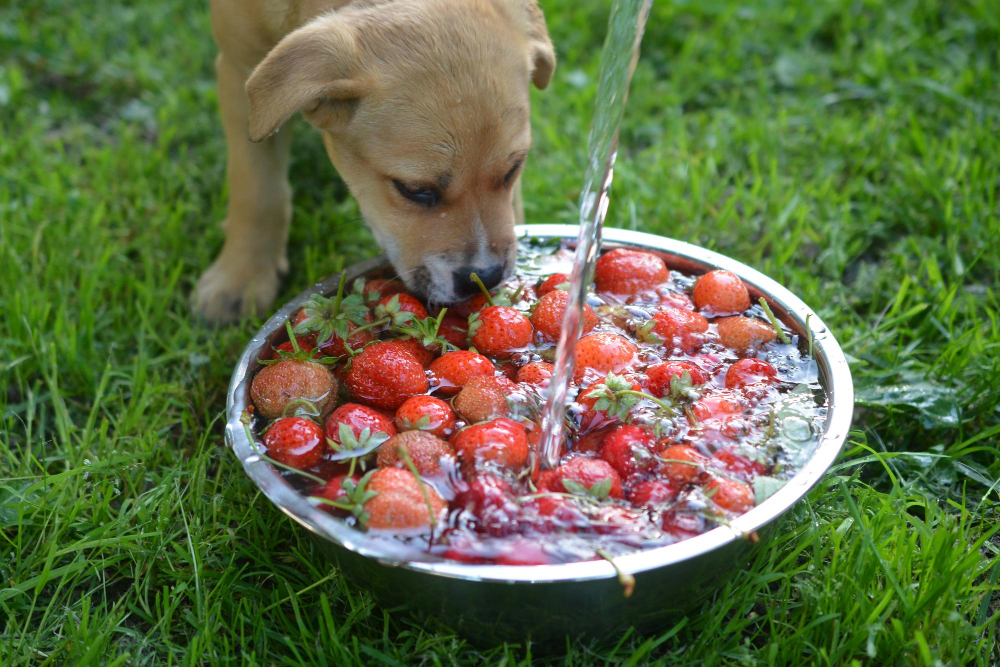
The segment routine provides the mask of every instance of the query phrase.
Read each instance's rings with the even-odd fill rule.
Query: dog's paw
[[[280,263],[268,263],[244,259],[233,260],[224,253],[201,275],[192,299],[193,307],[209,322],[217,325],[230,323],[250,314],[263,315],[271,307],[277,295],[283,273]]]

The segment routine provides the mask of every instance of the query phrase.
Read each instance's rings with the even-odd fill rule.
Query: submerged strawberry
[[[474,423],[484,421],[497,417],[506,416],[509,411],[507,400],[507,396],[515,386],[505,376],[484,376],[472,378],[453,400],[454,409],[467,423]]]
[[[408,467],[406,460],[407,456],[421,475],[435,475],[441,473],[442,463],[455,460],[455,450],[449,443],[425,431],[412,430],[400,433],[387,440],[378,450],[377,464],[380,468],[391,467]]]
[[[707,463],[707,458],[690,445],[670,445],[661,451],[659,455],[661,461],[660,472],[669,480],[676,483],[689,483],[694,481],[702,474]]]
[[[671,396],[673,383],[677,380],[682,380],[686,374],[690,380],[691,385],[701,385],[708,382],[708,376],[699,368],[691,363],[683,361],[669,361],[647,368],[646,373],[648,380],[647,385],[651,394],[658,397]]]
[[[462,462],[470,464],[488,462],[495,462],[504,467],[515,469],[524,465],[527,460],[529,450],[526,432],[520,424],[509,419],[501,417],[488,422],[472,425],[457,432],[451,439]]]
[[[332,408],[336,401],[338,386],[337,380],[326,366],[316,362],[299,359],[282,359],[261,369],[254,378],[251,384],[251,397],[260,415],[271,420],[284,415],[287,409],[301,403],[306,403],[314,407],[317,414],[324,415]]]
[[[393,467],[387,467],[376,470],[367,483],[367,490],[376,494],[363,503],[362,523],[368,528],[382,530],[412,530],[428,528],[442,520],[447,509],[447,503],[434,488],[415,477],[410,471]]]
[[[264,441],[267,456],[290,467],[302,470],[316,465],[321,461],[326,448],[322,429],[314,421],[301,417],[285,417],[272,423],[265,434]]]
[[[669,279],[669,273],[663,260],[652,253],[624,248],[618,248],[603,254],[596,262],[594,277],[598,292],[620,295],[629,295],[652,289]]]
[[[726,387],[732,389],[742,389],[751,385],[766,384],[774,380],[777,372],[772,365],[765,361],[752,358],[745,358],[737,361],[728,369],[725,378]]]
[[[706,495],[709,495],[712,502],[723,509],[734,513],[744,513],[755,506],[755,496],[752,488],[746,483],[721,477],[713,477],[705,486]]]
[[[576,457],[554,469],[542,473],[538,486],[540,490],[555,492],[567,492],[602,499],[609,497],[614,498],[621,498],[623,494],[621,479],[616,470],[604,460],[584,457]]]
[[[627,498],[635,507],[653,507],[674,501],[678,497],[680,490],[677,486],[667,481],[659,479],[651,479],[638,482],[631,487],[627,494]]]
[[[422,365],[409,351],[397,343],[387,341],[375,343],[367,347],[353,359],[345,378],[345,384],[356,399],[382,409],[395,410],[409,398],[413,396],[426,393],[430,387]]]
[[[606,436],[602,443],[600,453],[601,458],[610,464],[622,478],[632,475],[639,470],[646,470],[654,468],[658,465],[654,455],[656,443],[656,437],[647,430],[635,425],[621,425]]]
[[[667,308],[653,314],[652,325],[646,332],[647,342],[659,342],[669,349],[679,347],[686,351],[693,351],[703,342],[704,334],[709,328],[708,320],[701,315],[692,311],[675,308]]]

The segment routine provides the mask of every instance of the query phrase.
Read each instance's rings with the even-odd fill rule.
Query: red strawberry
[[[638,352],[638,348],[630,341],[620,336],[609,333],[600,332],[590,334],[581,338],[578,342],[575,352],[575,368],[574,379],[578,382],[582,379],[588,369],[602,376],[610,372],[618,373],[631,367]]]
[[[430,387],[422,365],[411,353],[397,343],[391,342],[378,342],[367,347],[353,359],[345,379],[345,384],[356,399],[382,409],[395,410],[409,398],[413,396],[426,393]]]
[[[527,460],[529,448],[524,428],[515,421],[501,417],[488,422],[473,425],[460,430],[451,438],[460,459],[467,463],[494,461],[504,467],[516,469],[524,465]]]
[[[547,554],[543,547],[538,541],[526,538],[521,538],[502,543],[500,554],[496,557],[495,562],[501,565],[541,565],[553,563],[552,557]]]
[[[453,400],[454,410],[468,423],[482,422],[497,417],[506,416],[509,412],[507,397],[514,385],[504,376],[483,376],[471,378]]]
[[[765,361],[753,358],[746,358],[735,362],[728,370],[725,377],[726,387],[732,389],[742,389],[748,386],[760,383],[765,384],[773,380],[776,375],[776,371],[772,365]]]
[[[402,338],[391,341],[407,350],[424,368],[428,367],[435,357],[435,352],[426,348],[421,342],[413,338]]]
[[[297,336],[296,341],[301,351],[308,353],[313,352],[315,348],[314,341],[314,336]],[[280,352],[284,352],[289,355],[295,354],[295,349],[293,344],[290,340],[282,343],[275,347],[272,358],[277,359],[281,358]],[[309,356],[320,356],[318,354]]]
[[[449,306],[449,311],[460,317],[468,317],[472,314],[480,311],[488,305],[485,294],[478,294],[465,301]],[[496,295],[491,292],[491,297]]]
[[[472,345],[485,354],[497,356],[507,356],[512,352],[525,348],[531,343],[533,332],[532,324],[524,315],[514,308],[503,306],[489,306],[471,319],[469,329]]]
[[[744,415],[745,410],[749,407],[745,397],[737,392],[728,390],[721,390],[707,395],[698,400],[692,407],[692,414],[699,423],[703,423],[718,420],[725,420],[731,417]]]
[[[568,292],[557,290],[549,292],[538,301],[530,320],[532,325],[543,341],[554,342],[558,340],[562,329],[562,319],[569,300]],[[589,305],[584,304],[582,334],[588,333],[597,325],[599,321],[596,315]]]
[[[570,282],[570,276],[564,273],[558,273],[550,276],[539,285],[537,289],[537,296],[540,298],[553,291],[560,289],[561,286],[568,286]]]
[[[469,346],[467,318],[459,317],[448,312],[442,320],[439,330],[439,335],[456,347],[465,349]]]
[[[289,405],[297,401],[307,401],[315,406],[321,415],[326,414],[336,402],[338,387],[338,382],[327,367],[319,363],[296,359],[284,359],[267,365],[255,375],[251,385],[251,397],[260,415],[268,419],[272,419],[282,416]]]
[[[400,430],[418,430],[425,431],[439,437],[448,437],[452,432],[456,423],[456,415],[448,403],[432,396],[421,395],[410,398],[396,411],[395,422]]]
[[[418,480],[410,471],[398,468],[390,467],[376,470],[367,483],[367,490],[377,494],[364,503],[363,524],[370,529],[393,530],[404,530],[426,528],[434,521],[441,521],[447,509],[447,504],[433,487]]]
[[[471,378],[479,376],[494,376],[496,369],[490,358],[470,351],[461,350],[449,352],[436,359],[430,364],[429,369],[441,384],[434,391],[446,395],[453,395],[458,393],[461,389]]]
[[[722,318],[716,322],[720,342],[727,347],[741,353],[746,353],[756,351],[761,347],[776,340],[778,334],[771,325],[755,318],[737,316]]]
[[[398,316],[399,313],[409,313],[413,316],[409,319],[423,319],[428,318],[429,314],[424,305],[417,299],[409,294],[401,293],[385,296],[380,300],[376,309],[377,314],[383,312],[390,316]]]
[[[764,475],[768,469],[764,464],[737,453],[731,449],[719,449],[713,455],[712,460],[713,467],[724,469],[733,476],[743,481],[749,482],[758,476]]]
[[[561,493],[567,492],[594,496],[601,499],[607,497],[622,498],[622,486],[620,477],[614,468],[604,460],[585,457],[576,457],[554,469],[542,473],[538,486],[539,490]]]
[[[614,409],[606,408],[597,411],[597,403],[608,396],[608,386],[606,381],[597,381],[580,391],[575,402],[583,407],[584,411],[580,417],[580,428],[581,432],[589,431],[621,420],[622,416],[615,413]],[[642,389],[640,384],[629,378],[620,378],[618,382],[612,382],[614,389],[622,388],[641,393]]]
[[[679,494],[679,488],[667,481],[659,479],[650,479],[638,482],[631,487],[626,497],[635,507],[651,507],[671,502],[676,499]]]
[[[383,441],[395,435],[397,431],[391,420],[381,413],[369,407],[356,403],[345,403],[332,412],[326,420],[324,426],[325,435],[332,443],[347,449],[359,449],[376,444],[373,439],[379,439]],[[368,434],[363,433],[367,428]]]
[[[300,470],[311,467],[319,463],[327,449],[323,436],[323,431],[314,421],[301,417],[287,417],[274,421],[268,428],[263,439],[267,456],[286,465]]]
[[[690,351],[695,349],[700,345],[704,338],[703,334],[708,330],[709,324],[706,318],[692,311],[675,308],[669,308],[654,313],[653,320],[652,333],[663,341],[664,346],[670,349],[677,347]]]
[[[740,313],[750,308],[750,299],[748,291],[741,279],[734,273],[724,270],[715,270],[705,274],[698,278],[692,292],[692,296],[696,307],[710,316],[730,315]]]
[[[349,481],[352,485],[358,485],[359,479],[357,476],[340,475],[331,479],[322,487],[313,493],[314,496],[327,500],[340,503],[347,503],[351,492],[345,486],[345,482]],[[332,513],[336,513],[340,509],[332,505],[325,503],[319,503],[319,508]]]
[[[517,371],[516,380],[519,383],[523,383],[542,388],[548,387],[551,378],[554,372],[554,366],[547,362],[537,361],[528,363]]]
[[[381,299],[398,293],[402,293],[406,291],[405,284],[398,280],[392,279],[373,279],[364,284],[363,293],[366,299]]]
[[[318,344],[318,348],[327,356],[340,357],[345,357],[349,355],[347,347],[350,347],[352,351],[356,352],[362,349],[366,345],[372,342],[376,339],[375,333],[371,329],[356,330],[360,327],[350,321],[346,323],[349,334],[345,345],[345,340],[335,332],[325,341]]]
[[[623,478],[631,475],[641,469],[649,469],[657,465],[653,454],[655,450],[656,438],[651,432],[634,425],[621,425],[606,436],[602,444],[600,454],[601,458],[609,463]]]
[[[706,457],[698,452],[695,448],[688,445],[670,445],[661,451],[659,455],[662,460],[659,472],[672,482],[683,484],[692,482],[701,475],[707,462]]]
[[[512,520],[519,513],[519,508],[514,499],[510,484],[495,474],[482,474],[474,478],[467,490],[459,494],[454,505],[463,508],[477,518],[480,530],[496,536],[508,534],[517,524]]]
[[[669,273],[663,260],[652,253],[630,249],[620,248],[608,252],[597,259],[594,276],[597,291],[619,295],[629,295],[654,288],[669,279]]]
[[[675,378],[681,378],[685,373],[689,375],[693,385],[705,384],[709,378],[701,369],[691,363],[683,361],[666,361],[666,362],[647,368],[646,373],[648,380],[647,385],[651,394],[658,397],[663,397],[671,394],[671,381]]]
[[[392,467],[402,467],[406,465],[400,449],[406,452],[417,470],[422,475],[435,475],[441,472],[442,462],[454,461],[455,455],[454,448],[447,442],[425,431],[412,430],[400,433],[392,437],[380,446],[377,457],[377,464],[379,468]]]
[[[715,476],[704,487],[712,502],[723,509],[734,513],[743,513],[755,507],[755,497],[753,489],[747,483]]]

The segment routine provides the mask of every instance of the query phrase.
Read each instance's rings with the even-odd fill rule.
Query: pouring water
[[[595,111],[588,139],[588,164],[580,199],[580,228],[569,290],[569,300],[564,314],[555,363],[555,369],[543,415],[540,451],[542,463],[547,469],[557,465],[560,446],[564,436],[564,417],[569,388],[574,372],[576,342],[582,333],[582,314],[600,248],[603,223],[607,212],[609,193],[617,151],[619,133],[627,99],[628,89],[638,58],[644,28],[653,0],[615,0],[611,10],[608,30],[600,61]]]

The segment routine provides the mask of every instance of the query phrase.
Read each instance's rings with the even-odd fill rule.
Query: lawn
[[[774,538],[743,571],[719,573],[726,586],[701,609],[647,637],[630,633],[608,648],[569,639],[556,660],[580,664],[984,664],[1000,661],[1000,382],[1000,9],[995,0],[687,0],[661,0],[651,16],[627,114],[608,224],[660,233],[712,247],[764,271],[794,290],[827,321],[851,360],[860,402],[849,444],[827,479],[782,521]],[[190,0],[94,4],[25,0],[0,7],[0,568],[0,664],[320,664],[524,664],[543,661],[529,645],[475,648],[429,620],[379,606],[362,587],[350,587],[297,528],[257,492],[223,442],[221,420],[230,368],[259,321],[214,330],[194,318],[187,303],[194,281],[222,244],[224,148],[217,117],[207,3]],[[550,89],[534,95],[535,145],[524,180],[527,218],[537,222],[573,222],[607,6],[573,0],[542,0],[561,62]],[[312,130],[299,123],[292,169],[296,192],[289,275],[281,298],[377,250]]]

